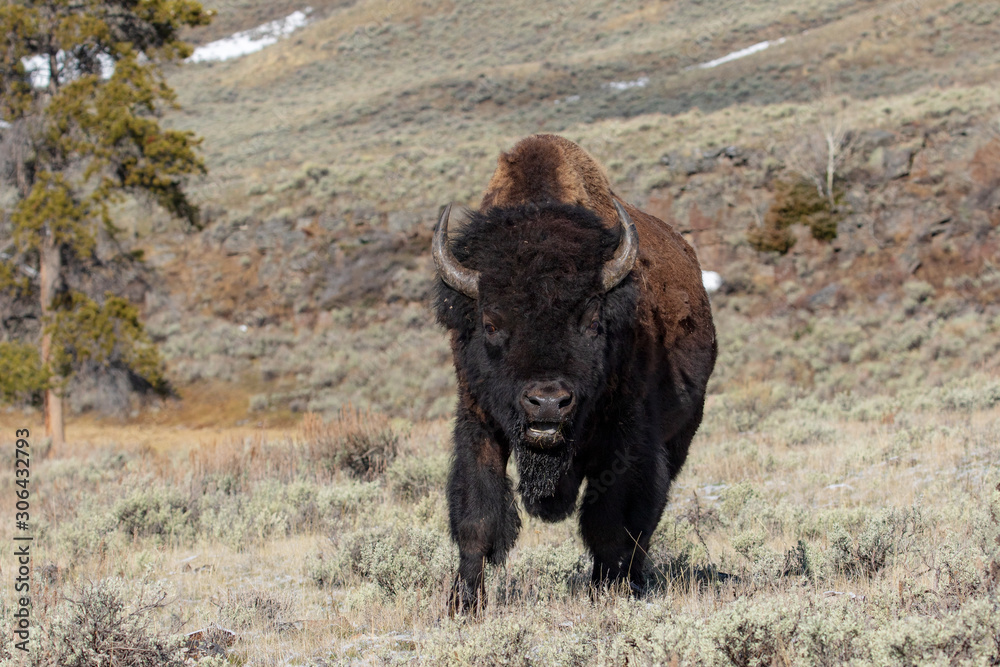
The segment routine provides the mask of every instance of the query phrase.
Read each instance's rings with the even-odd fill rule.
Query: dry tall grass
[[[135,619],[145,641],[182,645],[181,634],[215,624],[236,631],[237,641],[226,650],[230,664],[454,663],[477,664],[640,664],[918,664],[943,660],[984,665],[1000,651],[1000,608],[997,600],[1000,455],[1000,395],[991,408],[964,407],[957,401],[939,405],[896,404],[889,413],[844,397],[819,405],[807,396],[792,401],[756,400],[760,426],[748,431],[726,397],[713,397],[687,466],[673,487],[671,503],[650,547],[649,592],[640,601],[612,593],[592,600],[586,589],[590,561],[571,521],[550,525],[528,517],[509,563],[489,573],[489,602],[483,619],[447,619],[446,598],[457,556],[448,538],[444,482],[447,465],[448,423],[426,423],[399,437],[398,456],[379,469],[327,468],[331,444],[361,433],[382,437],[391,426],[380,417],[351,410],[327,425],[312,416],[283,438],[236,438],[174,456],[112,447],[39,463],[33,472],[39,514],[34,583],[40,603],[34,610],[36,639],[73,631],[66,620],[89,581],[130,610],[141,587],[167,590],[166,607],[146,608]],[[38,644],[35,664],[52,664],[46,647]],[[13,496],[7,479],[0,490],[6,506]]]

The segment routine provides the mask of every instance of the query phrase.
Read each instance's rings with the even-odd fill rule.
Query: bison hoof
[[[453,617],[457,614],[473,613],[474,615],[478,615],[482,612],[485,605],[484,591],[470,585],[460,577],[456,577],[449,598],[448,608],[449,616]]]
[[[590,591],[590,596],[592,601],[596,601],[599,597],[610,592],[620,595],[627,595],[631,597],[638,598],[642,597],[646,592],[643,586],[627,578],[612,578],[591,582]]]

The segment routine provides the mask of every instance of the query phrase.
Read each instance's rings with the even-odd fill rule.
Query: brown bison
[[[521,526],[506,463],[513,453],[519,476],[517,490],[528,513],[548,521],[561,520],[576,510],[582,482],[587,487],[579,506],[580,533],[593,556],[592,582],[597,585],[623,581],[639,592],[645,553],[667,501],[670,484],[680,470],[702,417],[706,386],[716,358],[716,341],[710,306],[694,251],[672,227],[618,199],[598,162],[577,145],[553,134],[525,138],[501,157],[478,210],[450,243],[447,236],[450,206],[444,210],[434,235],[433,254],[439,277],[435,302],[437,320],[449,330],[458,383],[454,455],[447,488],[451,533],[461,552],[452,594],[452,609],[464,610],[483,601],[485,562],[502,563]]]

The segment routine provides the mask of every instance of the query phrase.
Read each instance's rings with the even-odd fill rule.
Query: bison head
[[[438,321],[450,329],[461,398],[486,427],[506,439],[515,456],[521,480],[519,489],[527,505],[553,495],[568,470],[604,394],[616,383],[621,364],[632,343],[637,293],[629,276],[638,255],[636,227],[618,203],[619,228],[609,230],[595,214],[584,208],[559,204],[494,209],[471,215],[471,220],[450,245],[446,237],[450,206],[441,215],[432,246],[439,277],[436,304]]]

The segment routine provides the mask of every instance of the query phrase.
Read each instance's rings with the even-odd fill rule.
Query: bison
[[[622,582],[639,593],[646,550],[666,504],[671,483],[681,469],[702,416],[707,383],[718,351],[711,311],[695,252],[671,226],[625,203],[613,191],[601,166],[579,146],[554,134],[526,137],[501,156],[479,208],[452,241],[448,239],[450,205],[444,209],[433,236],[433,255],[437,270],[435,305],[437,321],[448,329],[458,385],[453,458],[447,484],[451,536],[459,547],[460,560],[451,595],[451,611],[478,607],[483,602],[485,562],[501,564],[515,541],[521,524],[506,466],[513,454],[519,476],[517,491],[527,512],[551,523],[565,518],[578,508],[581,536],[593,556],[592,582],[596,587]]]

